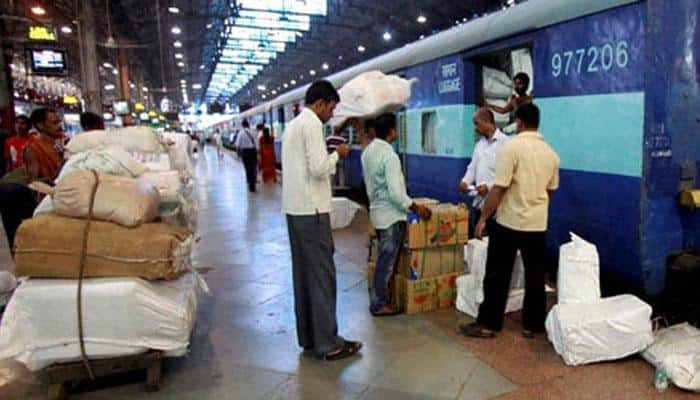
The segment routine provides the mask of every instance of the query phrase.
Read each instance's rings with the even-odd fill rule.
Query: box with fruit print
[[[421,220],[417,214],[411,213],[408,217],[407,241],[409,249],[417,249],[429,247],[444,246],[467,243],[468,237],[468,211],[466,205],[462,204],[457,205],[446,203],[436,205],[430,205],[426,206],[433,212],[431,217],[428,221]]]

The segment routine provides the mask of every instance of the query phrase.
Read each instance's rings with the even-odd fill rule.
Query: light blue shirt
[[[485,183],[491,191],[495,177],[496,169],[496,156],[501,147],[511,139],[503,133],[497,128],[493,136],[490,141],[483,136],[476,142],[471,161],[463,178],[462,181],[468,185],[478,186]],[[478,195],[474,199],[473,206],[480,209],[486,199]]]
[[[375,229],[387,229],[396,222],[405,221],[408,208],[412,205],[413,201],[407,194],[399,158],[390,144],[384,140],[375,138],[362,153],[361,160],[366,188],[370,204],[370,219]]]

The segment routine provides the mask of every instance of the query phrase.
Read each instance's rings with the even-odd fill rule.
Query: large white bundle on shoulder
[[[414,80],[407,80],[395,75],[386,75],[380,71],[370,71],[361,74],[349,81],[339,90],[340,100],[334,111],[334,116],[331,121],[331,125],[341,125],[347,118],[372,118],[386,112],[393,112],[407,104],[411,96],[411,86]]]
[[[158,209],[160,202],[158,189],[152,184],[146,180],[103,174],[98,174],[88,171],[73,171],[62,178],[54,188],[42,187],[36,187],[36,183],[31,184],[40,191],[49,191],[53,201],[53,209],[56,214],[68,217],[81,218],[87,218],[89,211],[91,192],[97,182],[97,187],[95,195],[93,211],[93,219],[112,222],[128,227],[132,227],[154,221],[158,216]],[[98,184],[95,175],[100,178]]]
[[[66,145],[66,149],[72,154],[81,153],[92,149],[110,146],[118,146],[127,151],[133,152],[152,153],[162,153],[166,151],[160,134],[148,127],[138,126],[134,126],[107,131],[101,130],[90,131],[78,134]]]

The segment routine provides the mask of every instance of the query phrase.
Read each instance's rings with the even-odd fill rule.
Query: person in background
[[[259,166],[262,173],[262,182],[276,182],[276,158],[274,144],[274,139],[268,127],[264,127],[262,130],[262,136],[259,141]]]
[[[305,108],[288,126],[282,139],[282,212],[286,214],[292,257],[293,282],[298,344],[321,359],[329,361],[339,360],[357,354],[363,346],[361,342],[346,340],[338,334],[336,307],[337,290],[336,281],[336,270],[333,258],[334,246],[330,222],[331,196],[330,176],[335,172],[337,161],[350,153],[348,145],[339,145],[334,152],[328,154],[324,138],[323,125],[332,117],[335,106],[340,101],[338,93],[329,81],[322,80],[312,83],[305,95]]]
[[[9,172],[23,165],[23,154],[26,146],[32,138],[29,132],[31,125],[30,119],[25,115],[20,115],[15,118],[15,135],[11,136],[5,141],[4,152],[4,156],[7,163],[6,167],[6,171]]]
[[[265,126],[263,123],[260,123],[256,125],[256,137],[259,141],[263,134],[263,130]]]
[[[407,211],[416,212],[422,219],[430,219],[431,211],[425,207],[416,203],[408,196],[399,158],[391,144],[397,139],[396,116],[391,113],[380,115],[374,122],[376,137],[362,153],[361,160],[365,183],[370,206],[370,220],[377,233],[378,241],[378,254],[373,281],[369,286],[370,300],[370,311],[373,316],[387,316],[397,314],[401,311],[386,303],[388,285],[399,256],[406,230]]]
[[[256,192],[257,170],[257,158],[258,142],[256,137],[250,129],[250,126],[247,120],[244,120],[242,124],[243,128],[239,133],[235,145],[242,159],[246,173],[246,178],[249,190],[251,193]]]
[[[80,124],[83,131],[100,130],[104,130],[105,128],[104,121],[102,117],[94,113],[90,112],[85,112],[80,114]]]
[[[363,131],[360,135],[360,144],[362,151],[373,141],[376,136],[375,127],[375,119],[368,119],[364,121]]]
[[[533,104],[520,105],[516,111],[517,136],[503,146],[497,156],[495,178],[475,230],[476,238],[481,238],[488,220],[496,212],[496,221],[490,224],[486,268],[484,280],[484,301],[480,304],[477,322],[460,326],[462,334],[473,337],[492,338],[502,329],[513,266],[517,251],[521,250],[525,274],[525,295],[522,314],[523,336],[529,338],[544,330],[546,303],[544,283],[545,242],[548,220],[548,209],[552,194],[559,186],[559,158],[538,131],[540,116],[539,109]]]
[[[62,165],[62,158],[56,146],[56,141],[62,138],[61,121],[56,111],[50,108],[40,108],[31,113],[30,120],[38,132],[37,136],[33,137],[25,147],[23,160],[24,165],[5,175],[0,181],[0,211],[8,242],[12,248],[16,231],[23,220],[31,217],[37,203],[37,199],[27,185],[33,181],[41,181],[52,184]]]
[[[517,110],[517,108],[525,104],[531,104],[533,101],[533,97],[527,94],[530,82],[530,78],[525,72],[518,72],[513,79],[513,88],[516,93],[516,96],[512,96],[511,98],[504,108],[486,103],[486,107],[500,114],[504,114],[511,113]]]
[[[489,191],[493,185],[496,169],[496,156],[501,147],[508,142],[509,138],[496,127],[493,113],[488,108],[478,108],[473,117],[473,123],[475,130],[480,137],[474,147],[472,157],[465,174],[460,183],[459,191],[464,194],[472,191],[470,185],[474,188],[475,195],[470,212],[470,232],[474,232],[475,225],[479,219],[484,202]]]
[[[217,153],[217,157],[220,159],[224,157],[223,148],[223,137],[221,131],[217,128],[214,134],[214,141],[216,148]]]

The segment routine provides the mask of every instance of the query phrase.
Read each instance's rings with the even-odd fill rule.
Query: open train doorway
[[[525,96],[533,96],[532,89],[534,85],[534,73],[532,51],[531,47],[527,46],[497,51],[475,57],[473,61],[480,67],[481,72],[480,76],[481,82],[477,90],[477,97],[482,105],[490,105],[495,117],[497,126],[507,134],[515,133],[514,109],[518,102],[523,100]],[[528,76],[524,92],[518,93],[514,84],[514,79],[523,77],[522,73]]]

